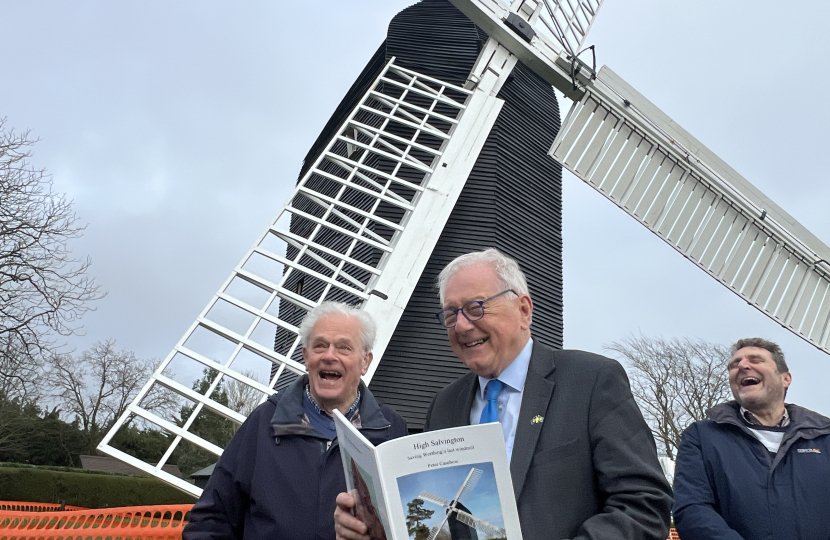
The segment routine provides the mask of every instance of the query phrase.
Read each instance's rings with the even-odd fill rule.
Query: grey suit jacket
[[[556,351],[534,341],[518,423],[510,467],[524,540],[573,538],[588,539],[644,539],[665,540],[668,534],[672,501],[671,489],[659,465],[654,439],[633,398],[625,372],[619,362],[584,351]],[[469,424],[469,416],[478,381],[474,373],[468,373],[436,394],[427,415],[425,431]]]

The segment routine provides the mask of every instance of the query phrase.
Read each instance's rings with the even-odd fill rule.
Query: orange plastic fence
[[[177,540],[181,539],[182,530],[188,519],[192,504],[127,507],[93,510],[79,510],[59,512],[40,512],[0,511],[0,540]]]
[[[0,501],[0,540],[180,540],[184,526],[187,522],[192,505],[188,504],[114,508],[98,510],[90,510],[77,507],[65,506],[66,511],[48,511],[43,508],[60,508],[46,503],[32,503]],[[673,527],[667,540],[681,540]],[[16,507],[14,511],[5,510],[12,506]]]
[[[16,501],[0,501],[0,511],[12,511],[35,512],[47,512],[64,511],[85,510],[88,508],[70,505],[62,505],[54,503],[24,502]]]

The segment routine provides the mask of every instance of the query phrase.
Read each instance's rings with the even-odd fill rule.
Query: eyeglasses
[[[453,309],[445,309],[439,312],[435,315],[439,323],[448,328],[456,327],[459,311],[463,314],[468,321],[473,322],[481,319],[485,315],[484,304],[498,297],[508,293],[512,293],[518,295],[512,289],[508,289],[493,296],[481,301],[477,300],[471,301],[459,308]]]

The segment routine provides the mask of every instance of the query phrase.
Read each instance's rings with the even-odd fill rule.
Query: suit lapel
[[[554,381],[547,378],[554,369],[553,355],[551,350],[537,342],[534,344],[524,388],[521,407],[515,435],[510,467],[514,491],[517,501],[522,490],[531,462],[538,439],[543,427],[543,419],[547,412],[554,387]]]
[[[459,404],[455,409],[453,421],[453,425],[457,425],[462,426],[470,424],[470,414],[475,395],[478,388],[478,377],[470,372],[470,380],[467,385],[465,380],[465,386],[462,391],[458,393]]]

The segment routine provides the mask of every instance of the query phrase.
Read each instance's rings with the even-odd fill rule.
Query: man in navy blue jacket
[[[760,338],[741,339],[734,345],[728,367],[730,384],[735,400],[715,406],[707,412],[710,419],[693,423],[683,434],[676,463],[674,520],[679,536],[684,540],[747,539],[830,540],[830,521],[827,517],[830,506],[830,419],[799,406],[783,403],[792,378],[779,345]]]
[[[257,408],[236,433],[219,460],[201,497],[192,510],[189,523],[183,533],[184,540],[335,540],[333,516],[336,496],[347,488],[332,413],[337,408],[375,445],[407,434],[405,421],[391,408],[378,402],[360,379],[370,365],[376,332],[374,323],[368,313],[340,303],[324,302],[309,312],[299,328],[307,373]]]

